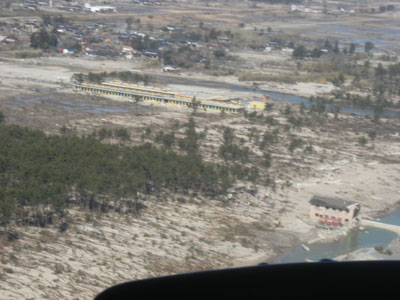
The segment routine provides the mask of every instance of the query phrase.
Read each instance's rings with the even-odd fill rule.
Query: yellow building
[[[264,110],[265,108],[265,103],[261,102],[254,101],[249,103],[249,108],[251,109]]]

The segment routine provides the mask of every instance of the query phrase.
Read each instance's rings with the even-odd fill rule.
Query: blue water
[[[82,103],[75,103],[67,101],[60,101],[57,106],[63,109],[72,110],[83,110],[87,112],[97,114],[110,112],[111,113],[120,113],[129,112],[131,111],[129,107],[121,106],[104,106],[92,104]]]
[[[94,104],[80,103],[75,103],[67,101],[54,102],[60,108],[70,110],[83,110],[90,113],[98,114],[110,112],[111,113],[123,113],[132,111],[128,106],[103,106]],[[271,96],[270,97],[275,100],[282,101],[280,105],[287,103],[299,104],[303,102],[308,109],[312,105],[308,98],[286,93],[259,90],[255,90],[247,88],[236,87],[234,88],[227,88],[232,91],[257,93],[256,94]],[[374,113],[372,109],[363,109],[355,107],[345,106],[340,106],[340,112],[351,114],[360,115],[360,116],[373,115]],[[16,98],[15,101],[21,103],[26,103],[39,104],[43,101],[53,101],[46,95],[45,97],[28,99]],[[393,111],[384,109],[382,113],[382,117],[395,118],[400,118],[400,111]],[[325,104],[328,110],[334,107],[329,104]],[[187,84],[189,86],[199,86],[201,85]],[[207,87],[212,88],[219,89],[219,87]]]
[[[360,45],[360,49],[364,47],[365,42],[370,41],[377,47],[389,47],[393,45],[393,41],[400,41],[400,22],[387,22],[387,27],[391,26],[393,28],[368,28],[351,25],[337,25],[339,24],[322,26],[318,29],[318,33],[319,32],[342,41],[350,42],[355,43]]]
[[[369,227],[366,227],[365,231],[354,230],[347,235],[336,242],[326,244],[316,243],[308,246],[311,250],[306,252],[299,243],[293,251],[273,261],[273,263],[280,263],[303,262],[307,259],[318,261],[325,258],[332,259],[340,255],[346,254],[355,250],[362,248],[373,248],[377,246],[381,246],[385,247],[398,236],[397,234],[386,230]],[[395,225],[400,225],[400,208],[387,217],[380,219],[380,222]]]
[[[295,95],[277,92],[258,90],[254,90],[243,88],[233,88],[229,90],[244,92],[251,92],[269,96],[275,100],[279,100],[284,102],[282,104],[286,103],[290,103],[297,104],[304,103],[308,109],[312,104],[308,98]],[[350,114],[361,115],[359,116],[373,115],[374,111],[371,109],[364,109],[356,107],[346,106],[340,106],[340,112]],[[390,118],[400,118],[400,111],[394,111],[383,109],[382,116]],[[326,104],[327,109],[333,109],[333,106],[329,104]]]

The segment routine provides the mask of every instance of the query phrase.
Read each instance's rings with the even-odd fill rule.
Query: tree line
[[[96,73],[90,72],[87,74],[77,73],[73,74],[72,78],[71,78],[73,82],[80,83],[85,82],[100,83],[104,81],[109,78],[116,79],[126,82],[131,82],[136,83],[141,82],[148,86],[152,79],[149,75],[137,73],[136,72],[124,71],[120,72],[114,71],[112,72],[104,72]]]
[[[225,172],[224,168],[214,163],[206,163],[197,151],[198,136],[193,136],[194,122],[188,124],[184,141],[181,146],[184,152],[179,153],[165,147],[157,147],[149,143],[133,147],[102,143],[98,134],[78,136],[69,132],[59,135],[47,135],[41,131],[21,127],[14,125],[0,125],[0,222],[5,225],[11,219],[25,220],[25,224],[29,224],[29,218],[32,214],[41,215],[39,225],[44,225],[48,220],[47,215],[49,211],[53,213],[62,213],[67,206],[74,204],[86,209],[105,212],[111,209],[119,210],[122,206],[132,212],[138,212],[140,208],[139,197],[150,195],[162,195],[163,191],[188,195],[198,194],[213,197],[223,194],[232,186],[234,178]]]
[[[30,37],[30,46],[36,49],[38,48],[46,50],[52,47],[56,47],[58,44],[58,40],[57,36],[54,32],[50,33],[48,33],[46,29],[42,28],[39,32],[34,32]]]

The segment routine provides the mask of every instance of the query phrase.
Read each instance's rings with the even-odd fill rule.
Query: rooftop
[[[314,195],[310,200],[310,204],[316,206],[321,206],[329,208],[332,208],[340,210],[344,210],[348,211],[350,206],[351,206],[358,203],[354,202],[336,198],[332,198]]]

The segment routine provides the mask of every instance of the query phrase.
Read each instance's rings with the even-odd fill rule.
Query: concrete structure
[[[400,235],[400,226],[389,224],[377,222],[376,221],[366,220],[362,219],[360,222],[360,226],[365,226],[378,228],[391,231]]]
[[[74,88],[77,90],[93,93],[116,96],[120,96],[135,99],[140,96],[140,100],[148,101],[152,103],[173,105],[178,106],[184,106],[192,108],[195,104],[198,110],[237,113],[242,111],[244,109],[238,104],[214,101],[198,98],[194,102],[194,98],[189,96],[180,95],[176,93],[167,91],[164,89],[148,86],[131,84],[123,82],[104,82],[100,84],[85,83],[73,84]]]
[[[310,219],[320,226],[333,227],[353,227],[359,225],[359,219],[357,218],[360,211],[360,204],[358,203],[340,199],[324,197],[320,196],[313,196],[310,202],[310,209],[309,213]]]

